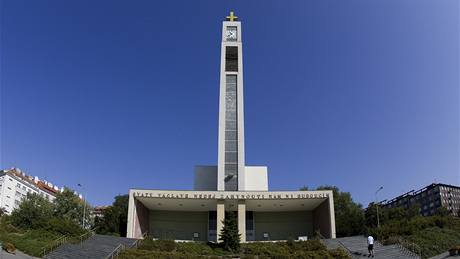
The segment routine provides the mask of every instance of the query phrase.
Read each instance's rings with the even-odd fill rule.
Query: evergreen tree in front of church
[[[238,227],[237,218],[235,214],[235,212],[228,212],[223,222],[224,225],[221,231],[219,241],[221,241],[222,246],[225,250],[234,252],[238,252],[240,249],[240,235],[238,231]]]

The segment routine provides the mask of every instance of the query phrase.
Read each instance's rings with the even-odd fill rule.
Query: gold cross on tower
[[[234,17],[234,12],[232,11],[230,11],[230,15],[226,17],[229,21],[234,21],[239,17],[235,16]]]

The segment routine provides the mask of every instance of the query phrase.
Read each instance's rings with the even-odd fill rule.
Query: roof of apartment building
[[[61,189],[55,185],[54,185],[50,182],[42,180],[40,180],[37,176],[33,177],[29,175],[26,175],[24,172],[17,168],[13,168],[9,169],[3,170],[0,171],[0,175],[5,174],[12,176],[14,178],[16,178],[26,182],[38,188],[43,191],[48,193],[52,195],[56,195]]]
[[[412,190],[396,197],[390,200],[386,201],[384,201],[383,205],[389,205],[404,198],[408,197],[412,197],[432,189],[438,186],[448,187],[451,188],[460,189],[460,186],[457,186],[440,183],[433,183],[429,185],[422,188],[418,190]]]

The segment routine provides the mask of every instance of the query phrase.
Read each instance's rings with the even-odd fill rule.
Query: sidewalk
[[[0,251],[0,259],[38,259],[37,257],[33,257],[26,254],[18,250],[16,250],[16,254],[12,254],[5,252],[7,251]],[[1,247],[0,249],[1,250]]]

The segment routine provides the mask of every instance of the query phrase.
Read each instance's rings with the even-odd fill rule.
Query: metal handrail
[[[399,236],[394,236],[396,237],[390,237],[389,240],[391,242],[393,241],[395,245],[397,245],[399,249],[405,253],[406,255],[417,258],[417,257],[422,258],[422,251],[421,247],[414,243],[408,241]]]
[[[110,259],[117,258],[121,251],[124,250],[125,246],[121,244],[120,244],[106,257],[104,258],[106,259]]]
[[[121,251],[122,251],[127,248],[126,247],[126,246],[122,244],[120,244],[104,259],[113,259],[118,257]],[[128,248],[133,248],[133,247],[137,248],[143,240],[144,239],[147,237],[148,233],[148,231],[147,231],[143,233],[142,236],[143,239],[138,239]]]
[[[77,237],[73,237],[68,235],[64,235],[58,238],[42,248],[42,257],[43,257],[48,254],[62,245],[63,245],[70,242],[74,242],[76,241],[71,241],[76,239],[79,240],[79,244],[82,245],[83,241],[92,236],[95,234],[94,230],[91,230]],[[84,238],[88,235],[90,235],[86,238]]]
[[[82,245],[83,241],[84,241],[95,235],[95,233],[94,228],[93,230],[89,230],[89,231],[79,236],[78,235],[79,244]]]
[[[129,248],[134,248],[132,247],[138,248],[139,245],[146,239],[148,235],[148,231],[144,232],[141,236],[141,238],[136,240]]]
[[[353,252],[344,245],[341,241],[336,239],[336,240],[342,249],[343,248],[351,257],[353,254]],[[327,239],[327,238],[323,236],[320,232],[321,231],[316,231],[315,234],[321,239]]]
[[[342,248],[344,248],[347,253],[351,256],[355,253],[352,251],[344,245],[341,241],[337,240],[336,240]]]
[[[43,247],[42,250],[42,257],[49,253],[58,247],[68,242],[69,235],[64,235],[51,242],[51,244],[49,244]]]

